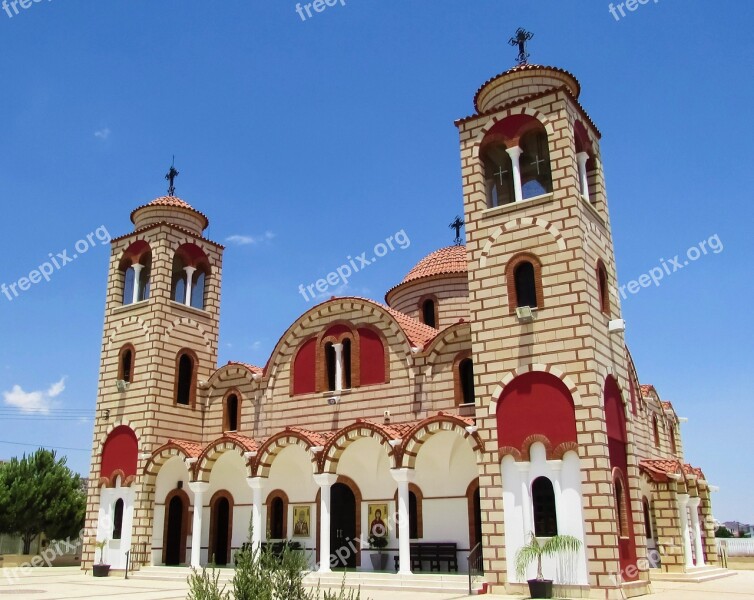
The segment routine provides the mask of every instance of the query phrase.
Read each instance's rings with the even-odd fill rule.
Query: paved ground
[[[97,579],[85,575],[77,568],[39,568],[13,582],[7,579],[10,569],[0,571],[0,599],[46,600],[186,600],[186,585],[168,581],[125,580],[120,578]],[[736,576],[701,584],[653,583],[654,595],[642,597],[648,600],[754,600],[754,571],[741,571]],[[437,593],[393,592],[370,591],[363,594],[372,600],[459,600],[462,596]],[[488,600],[507,598],[521,600],[521,596],[486,596]]]

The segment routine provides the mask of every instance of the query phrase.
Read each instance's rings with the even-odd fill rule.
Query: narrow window
[[[672,424],[670,427],[670,433],[671,449],[673,454],[677,454],[677,445],[676,432],[675,428]]]
[[[534,517],[535,535],[538,537],[552,537],[558,535],[555,497],[553,487],[551,481],[545,477],[539,477],[532,482],[532,500]]]
[[[118,375],[118,379],[129,383],[132,381],[134,352],[132,347],[128,345],[121,350],[119,364]]]
[[[270,505],[269,530],[271,539],[283,539],[285,536],[284,528],[285,522],[285,503],[281,497],[275,497],[272,501]]]
[[[226,426],[225,431],[237,431],[238,427],[238,398],[234,393],[227,397],[226,406]]]
[[[189,354],[185,353],[180,355],[178,363],[178,375],[176,385],[177,390],[176,397],[177,404],[186,405],[190,405],[192,393],[194,374],[194,362]]]
[[[124,506],[124,502],[122,499],[118,499],[115,503],[113,513],[113,525],[112,540],[120,540],[122,536],[122,529]]]
[[[514,273],[514,279],[517,303],[517,307],[527,307],[537,308],[537,302],[535,276],[534,266],[529,261],[523,261],[516,266]]]
[[[419,539],[418,520],[419,515],[418,510],[418,502],[416,494],[411,490],[409,493],[409,503],[410,539]]]
[[[431,299],[426,299],[422,304],[422,322],[427,325],[431,327],[436,328],[436,311],[435,302]]]
[[[474,380],[473,367],[473,362],[471,358],[466,358],[459,363],[459,373],[461,384],[463,404],[474,404],[475,402]]]
[[[531,132],[523,136],[519,144],[523,152],[520,158],[522,189],[523,199],[535,197],[552,191],[552,181],[547,136],[545,132],[540,130]]]
[[[645,535],[648,540],[653,539],[651,517],[650,508],[648,500],[644,497],[642,504],[643,504],[643,508],[645,527]]]
[[[328,342],[325,346],[325,352],[326,370],[328,386],[328,390],[333,391],[336,389],[336,354],[335,349],[332,343]]]
[[[133,301],[133,293],[135,278],[135,273],[132,268],[127,268],[124,273],[124,281],[123,294],[122,305],[130,305]]]
[[[654,443],[656,447],[656,448],[660,448],[660,435],[658,422],[657,417],[653,415],[653,423]]]
[[[515,199],[512,162],[505,145],[499,144],[492,144],[483,150],[482,154],[483,158],[485,182],[488,200],[488,207],[492,208],[512,203]]]
[[[174,274],[173,288],[173,292],[172,299],[177,302],[183,303],[185,299],[186,289],[185,275],[178,273]]]
[[[620,479],[616,479],[614,486],[615,504],[617,516],[618,532],[620,537],[627,537],[628,535],[627,516],[624,487],[622,482]]]
[[[351,389],[352,385],[352,379],[351,374],[352,370],[351,363],[351,339],[344,339],[342,343],[343,345],[342,352],[344,385],[344,389]]]
[[[610,310],[608,281],[607,272],[603,263],[599,261],[597,266],[598,288],[598,292],[601,311],[605,314],[609,314]]]

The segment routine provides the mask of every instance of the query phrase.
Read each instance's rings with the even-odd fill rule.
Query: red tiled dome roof
[[[401,283],[407,283],[419,279],[440,275],[459,273],[467,274],[467,259],[465,246],[461,245],[456,245],[440,249],[430,254],[418,262],[403,279]]]
[[[173,196],[163,196],[155,199],[148,203],[149,204],[142,205],[134,209],[131,213],[131,221],[134,222],[134,216],[136,212],[143,208],[157,206],[171,207],[189,210],[201,216],[205,222],[205,228],[208,224],[209,220],[207,216],[194,208],[189,204],[180,198]]]

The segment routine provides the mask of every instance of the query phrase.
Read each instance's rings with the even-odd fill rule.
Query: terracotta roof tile
[[[257,366],[242,362],[238,361],[228,361],[227,365],[234,365],[239,366],[245,368],[253,374],[259,374],[259,375],[263,374],[263,368]]]
[[[677,460],[657,459],[645,460],[640,461],[640,468],[644,470],[656,481],[666,481],[669,475],[682,473],[686,476],[693,475],[702,479],[705,478],[701,469],[688,464],[684,464]]]
[[[189,210],[197,214],[203,218],[205,222],[205,228],[209,223],[209,219],[205,214],[197,210],[180,198],[173,196],[163,196],[157,198],[146,204],[136,207],[131,213],[131,221],[134,222],[134,216],[136,212],[143,208],[157,206],[171,207]]]
[[[335,434],[335,432],[317,432],[303,428],[294,426],[286,427],[286,430],[298,433],[304,436],[310,442],[312,446],[324,446]]]
[[[168,441],[169,444],[173,444],[181,448],[186,454],[188,457],[195,458],[199,457],[203,449],[202,444],[196,442],[171,438]]]
[[[642,384],[640,387],[641,393],[643,397],[649,396],[649,394],[653,392],[657,394],[656,390],[654,386],[650,384]]]
[[[181,226],[165,221],[159,221],[161,222],[151,224],[140,228],[138,228],[131,232],[111,239],[111,242],[116,242],[140,233],[162,226],[166,226],[186,234],[194,238],[210,244],[219,248],[224,249],[224,246],[205,237],[197,235],[195,232]]]
[[[240,444],[249,452],[256,452],[262,444],[256,440],[252,438],[247,437],[234,432],[229,432],[224,434],[224,437],[230,438],[236,441]]]
[[[416,264],[403,279],[401,283],[407,283],[415,280],[433,276],[458,273],[467,273],[468,269],[466,247],[462,245],[454,245],[437,250],[425,257]]]

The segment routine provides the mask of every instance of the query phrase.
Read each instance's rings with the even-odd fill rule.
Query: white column
[[[136,263],[131,266],[134,272],[133,286],[132,293],[132,303],[135,303],[139,301],[140,285],[140,274],[144,266],[143,264]]]
[[[691,542],[689,529],[688,510],[689,494],[677,494],[676,500],[679,511],[681,532],[685,557],[685,567],[694,567],[693,562]]]
[[[192,567],[201,568],[201,551],[202,529],[203,499],[204,493],[209,489],[209,484],[204,482],[189,482],[189,487],[193,493],[194,497],[194,506],[192,532],[191,558],[190,563]]]
[[[519,202],[523,199],[520,166],[520,157],[524,150],[517,146],[512,148],[507,148],[506,151],[510,156],[512,164],[512,171],[514,186],[515,201]]]
[[[263,527],[262,522],[262,492],[267,478],[260,477],[246,478],[247,483],[252,490],[252,537],[251,541],[253,550],[257,550],[261,548]]]
[[[399,469],[391,469],[390,473],[394,479],[398,484],[398,522],[400,527],[399,548],[399,574],[404,575],[411,575],[410,543],[410,533],[411,529],[409,505],[409,483],[413,481],[415,477],[415,469],[401,468]]]
[[[698,509],[701,502],[701,497],[694,497],[689,499],[688,505],[690,510],[691,524],[694,540],[696,560],[696,567],[705,566],[704,551],[701,533],[701,529]]]
[[[578,165],[581,190],[581,194],[584,199],[589,202],[590,198],[586,166],[589,156],[587,152],[578,152],[576,155]]]
[[[185,266],[184,270],[186,274],[185,297],[185,302],[186,307],[191,305],[191,299],[192,285],[193,275],[197,268],[189,266]]]
[[[331,487],[337,480],[337,474],[324,473],[314,475],[315,482],[320,488],[320,504],[319,508],[320,522],[320,542],[319,573],[327,573],[331,572],[330,559],[331,496]]]
[[[533,508],[530,495],[529,468],[530,462],[517,462],[516,467],[520,474],[520,481],[521,485],[524,537],[525,543],[529,543],[531,535],[534,531],[533,523]]]
[[[344,369],[343,360],[343,343],[337,343],[332,345],[335,352],[335,391],[341,391],[343,388],[343,373]]]

